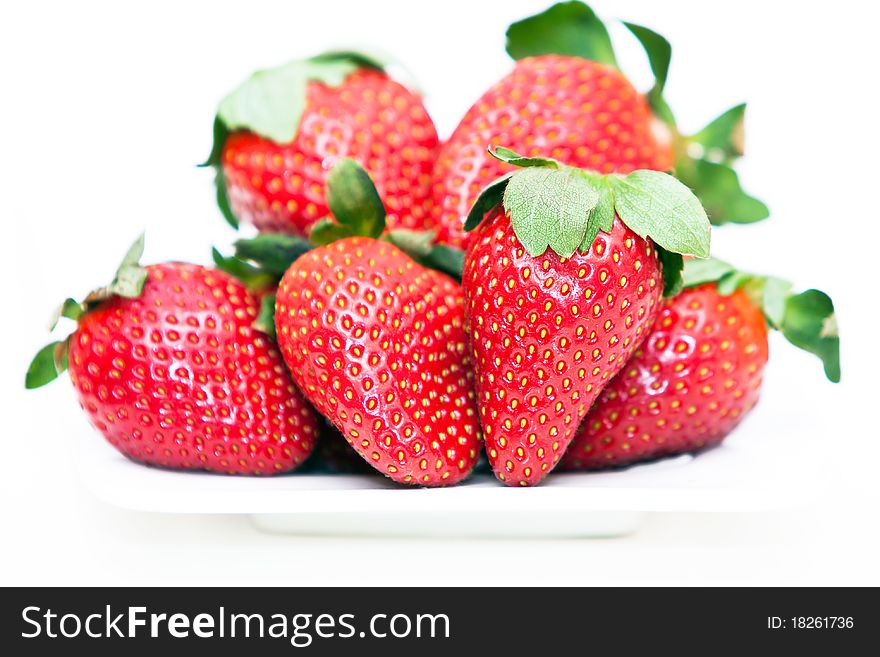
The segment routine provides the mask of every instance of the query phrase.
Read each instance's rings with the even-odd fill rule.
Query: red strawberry
[[[714,224],[728,221],[751,222],[767,217],[767,206],[744,193],[730,164],[742,153],[743,104],[728,111],[694,135],[682,135],[662,94],[667,77],[671,51],[669,43],[656,32],[632,23],[624,23],[644,46],[657,81],[646,97],[639,93],[618,69],[614,50],[603,22],[582,2],[567,1],[511,25],[507,32],[507,51],[517,62],[512,72],[494,85],[470,108],[448,141],[440,147],[434,170],[434,216],[440,242],[456,245],[468,243],[461,224],[482,188],[510,169],[485,154],[489,144],[501,144],[530,156],[548,156],[570,165],[606,173],[627,173],[639,169],[671,170],[692,188],[708,210]]]
[[[140,240],[130,252],[112,285],[88,296],[82,304],[67,300],[62,313],[78,322],[77,330],[66,340],[50,345],[40,352],[28,372],[27,387],[37,387],[53,379],[69,365],[71,379],[82,406],[94,426],[121,452],[136,461],[170,468],[199,469],[232,474],[271,474],[292,470],[310,454],[317,436],[316,415],[295,389],[272,340],[252,327],[260,302],[240,282],[222,272],[188,264],[168,263],[141,268],[136,264],[144,245]]]
[[[547,55],[527,58],[517,63],[513,72],[491,87],[468,111],[450,138],[440,149],[434,171],[434,211],[439,241],[455,245],[466,244],[463,222],[480,190],[511,168],[487,153],[486,145],[502,144],[530,156],[546,155],[565,163],[606,173],[615,172],[628,173],[637,169],[672,169],[673,159],[667,131],[653,117],[646,101],[618,71],[606,65],[575,57]]]
[[[475,371],[479,410],[489,459],[498,478],[511,485],[536,485],[557,464],[594,399],[621,368],[655,320],[665,276],[673,287],[683,252],[707,255],[710,226],[700,206],[687,189],[666,174],[640,170],[626,177],[602,175],[559,165],[551,160],[528,160],[502,148],[495,154],[511,164],[527,167],[486,188],[467,219],[469,228],[480,222],[486,209],[503,200],[479,226],[464,263],[463,284]]]
[[[468,475],[475,464],[480,445],[471,374],[466,353],[461,288],[444,275],[417,264],[394,245],[368,238],[350,237],[309,252],[296,261],[281,280],[276,301],[276,324],[280,346],[294,378],[309,400],[338,427],[353,447],[378,470],[398,482],[428,485],[454,484]]]
[[[424,229],[430,227],[430,177],[438,141],[436,130],[418,95],[388,77],[378,62],[354,53],[335,53],[295,62],[267,71],[258,72],[221,102],[215,123],[215,144],[209,163],[218,167],[218,201],[229,221],[251,223],[261,230],[307,235],[313,223],[329,214],[325,198],[325,176],[335,160],[346,155],[357,160],[370,171],[389,211],[388,222],[394,228]]]
[[[561,466],[567,469],[592,469],[615,466],[702,449],[720,443],[758,402],[764,368],[768,358],[767,327],[769,322],[796,344],[821,355],[826,362],[826,372],[831,380],[839,380],[839,341],[833,319],[833,306],[826,294],[813,290],[794,296],[788,294],[789,286],[775,279],[742,276],[722,262],[688,262],[685,272],[695,285],[665,303],[652,332],[620,374],[604,390],[566,452]]]
[[[426,485],[454,484],[472,471],[481,445],[463,323],[463,300],[460,286],[448,276],[419,264],[393,244],[375,239],[385,232],[385,210],[366,172],[354,160],[342,159],[334,167],[328,179],[328,202],[337,221],[322,221],[312,232],[313,238],[325,244],[299,257],[283,275],[276,295],[275,316],[278,341],[292,375],[308,399],[340,430],[345,438],[365,460],[382,473],[399,482]],[[436,247],[418,254],[430,262]],[[408,232],[402,242],[424,243]],[[398,233],[390,232],[386,239],[395,240]]]

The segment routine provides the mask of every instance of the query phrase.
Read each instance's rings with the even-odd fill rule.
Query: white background
[[[93,499],[75,475],[73,435],[85,427],[67,381],[28,395],[21,386],[29,357],[46,342],[45,325],[52,307],[66,295],[79,295],[106,279],[129,242],[147,226],[147,262],[170,258],[207,262],[210,244],[226,245],[234,237],[214,208],[210,173],[193,167],[208,154],[213,110],[223,93],[254,69],[341,45],[377,45],[405,62],[423,90],[442,136],[447,136],[467,107],[511,66],[502,48],[505,25],[545,7],[549,0],[402,2],[312,2],[6,3],[0,13],[0,183],[2,319],[0,323],[0,473],[0,584],[510,584],[524,561],[545,560],[547,584],[880,584],[877,469],[877,327],[878,161],[876,10],[867,3],[594,1],[598,13],[648,24],[671,39],[675,48],[668,96],[685,130],[694,129],[740,100],[749,100],[747,158],[740,170],[748,187],[772,206],[773,221],[749,228],[727,227],[714,235],[716,253],[752,270],[776,273],[833,294],[842,328],[844,384],[825,384],[816,361],[797,355],[771,360],[767,386],[822,411],[829,427],[821,448],[832,483],[817,505],[794,511],[765,514],[676,514],[653,517],[642,531],[628,538],[598,541],[449,541],[279,537],[260,534],[239,517],[153,516],[116,510]],[[643,89],[650,78],[637,47],[618,32],[623,67]],[[411,565],[402,573],[381,566],[401,561]],[[776,340],[774,353],[788,347]]]

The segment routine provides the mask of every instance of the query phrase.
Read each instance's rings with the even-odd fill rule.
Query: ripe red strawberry
[[[436,130],[418,95],[390,78],[376,61],[354,53],[333,53],[257,73],[221,102],[215,123],[215,145],[209,162],[218,168],[218,201],[225,215],[235,226],[238,221],[254,224],[259,230],[307,235],[313,223],[329,214],[325,198],[325,176],[335,160],[347,156],[357,160],[370,171],[389,212],[388,223],[393,228],[424,229],[430,227],[430,177],[438,141]]]
[[[564,469],[594,469],[621,465],[703,449],[720,443],[756,405],[768,356],[767,325],[779,327],[794,343],[822,356],[829,379],[839,381],[839,345],[830,298],[815,289],[792,297],[788,292],[790,286],[778,280],[743,276],[719,261],[689,262],[685,270],[692,286],[674,298],[667,300],[651,333],[621,373],[605,389],[579,429],[561,463]]]
[[[470,108],[448,141],[440,147],[434,170],[433,212],[440,242],[455,245],[467,244],[467,237],[462,228],[465,216],[482,189],[510,168],[486,155],[486,146],[499,143],[528,156],[547,156],[569,165],[605,173],[628,173],[637,169],[672,170],[692,188],[708,210],[713,223],[757,221],[767,216],[767,207],[741,190],[737,176],[730,165],[742,152],[742,124],[745,105],[734,107],[694,135],[682,135],[662,95],[672,50],[664,37],[644,27],[625,23],[646,49],[657,81],[646,97],[639,93],[619,70],[613,47],[604,24],[586,4],[568,1],[511,25],[507,32],[507,51],[517,62],[512,72],[494,85]]]
[[[312,230],[312,239],[323,245],[298,257],[282,276],[275,300],[275,321],[278,341],[292,376],[309,400],[337,427],[352,447],[374,468],[396,481],[427,486],[453,484],[465,478],[473,469],[481,444],[463,324],[463,300],[460,286],[448,276],[421,265],[392,243],[375,239],[385,232],[385,209],[366,171],[351,159],[341,159],[328,176],[328,202],[336,219],[322,221]],[[407,232],[400,242],[413,246],[419,258],[436,265],[438,247],[425,247],[425,239]],[[250,253],[252,262],[268,264],[260,254]],[[394,230],[384,238],[393,241],[401,237]]]
[[[562,166],[550,160],[528,160],[502,148],[495,154],[511,164],[527,167],[487,188],[479,198],[468,219],[468,229],[481,222],[485,209],[494,206],[477,230],[467,254],[462,278],[476,379],[478,405],[489,459],[498,478],[511,485],[536,485],[557,464],[594,399],[621,368],[655,320],[665,276],[670,289],[680,269],[681,252],[707,255],[710,228],[704,212],[687,188],[665,174],[640,170],[628,176],[607,176]]]
[[[318,425],[313,411],[295,389],[274,342],[253,328],[260,302],[239,281],[222,272],[188,264],[168,263],[142,268],[136,264],[144,245],[139,241],[126,258],[113,284],[92,294],[81,304],[68,299],[63,308],[64,315],[78,321],[76,331],[64,341],[53,343],[40,352],[28,372],[27,387],[44,385],[69,366],[71,380],[90,421],[116,449],[134,460],[163,467],[206,470],[232,474],[272,474],[292,470],[308,457],[315,443]]]
[[[339,428],[351,445],[378,470],[398,482],[428,485],[454,484],[467,476],[476,462],[480,443],[463,323],[463,303],[460,287],[449,277],[419,265],[393,245],[370,238],[350,237],[306,253],[291,266],[280,283],[276,301],[276,324],[279,343],[291,373],[308,399]]]
[[[480,190],[511,168],[487,153],[486,145],[501,144],[529,156],[549,156],[564,163],[605,173],[615,172],[626,173],[639,169],[670,170],[674,162],[667,131],[653,116],[646,101],[620,72],[610,66],[576,57],[545,55],[526,58],[516,64],[513,72],[491,87],[468,111],[449,139],[440,149],[434,171],[434,212],[439,241],[454,245],[467,244],[463,223]]]

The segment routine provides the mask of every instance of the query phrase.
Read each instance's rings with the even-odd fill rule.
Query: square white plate
[[[270,531],[315,534],[524,536],[606,536],[626,534],[637,528],[645,514],[655,512],[727,512],[777,510],[811,501],[821,490],[822,474],[818,441],[822,434],[820,418],[805,416],[802,408],[784,408],[765,400],[723,445],[696,456],[682,456],[610,472],[553,474],[539,487],[521,489],[502,486],[490,475],[477,475],[458,486],[440,489],[405,488],[376,475],[293,474],[267,478],[254,478],[168,471],[139,465],[124,458],[93,432],[82,431],[79,463],[85,483],[100,499],[118,507],[147,512],[205,514],[248,514],[258,527]]]

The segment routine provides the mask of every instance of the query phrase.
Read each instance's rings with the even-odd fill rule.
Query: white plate
[[[168,471],[139,465],[122,457],[93,432],[82,436],[80,466],[85,483],[101,499],[116,506],[139,511],[196,514],[248,514],[261,530],[307,534],[526,536],[608,536],[625,534],[637,528],[647,512],[727,512],[777,510],[807,502],[819,494],[822,471],[819,459],[820,422],[795,409],[768,408],[766,400],[722,446],[696,456],[683,456],[611,472],[553,474],[539,487],[521,489],[502,486],[489,475],[479,475],[458,486],[441,489],[406,488],[377,476],[310,474],[291,474],[266,479]]]

